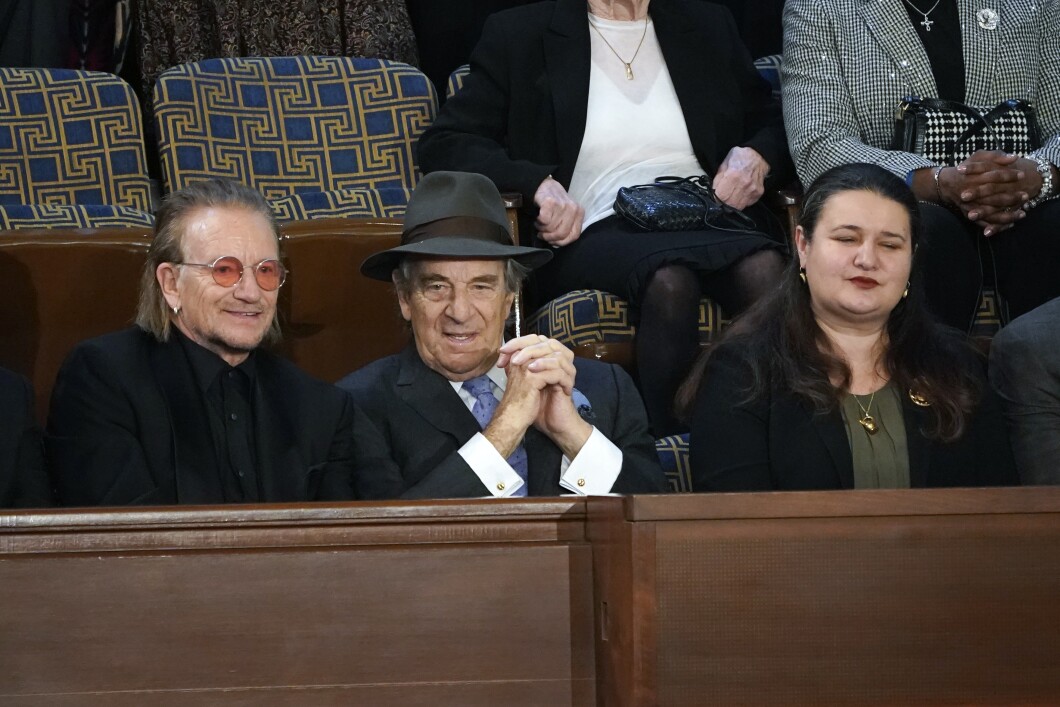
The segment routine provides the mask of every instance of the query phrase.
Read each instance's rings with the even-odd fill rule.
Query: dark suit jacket
[[[52,505],[52,494],[44,468],[41,435],[34,416],[33,393],[30,383],[24,377],[4,369],[0,369],[0,507],[40,507]]]
[[[133,328],[80,343],[59,372],[51,403],[45,449],[62,505],[205,504],[224,501],[205,402],[182,344],[174,337],[162,344],[139,329]],[[252,392],[256,453],[262,502],[396,497],[400,480],[377,471],[389,465],[376,430],[342,392],[305,374],[291,363],[263,350],[256,353],[256,385]]]
[[[424,172],[447,169],[483,173],[503,191],[519,191],[528,206],[538,186],[550,174],[567,188],[573,173],[585,130],[590,69],[590,33],[584,0],[558,0],[515,8],[490,16],[471,59],[471,70],[461,91],[447,101],[436,121],[419,140],[419,162]],[[695,0],[653,0],[649,9],[674,88],[682,108],[694,151],[701,165],[712,174],[733,146],[751,146],[771,165],[773,178],[787,182],[793,173],[778,102],[771,98],[769,86],[757,73],[727,9]]]
[[[406,486],[405,498],[483,497],[490,493],[459,454],[458,449],[480,430],[480,426],[447,379],[424,365],[413,345],[403,352],[379,360],[347,376],[336,385],[348,391],[382,432],[393,459],[397,462]],[[667,486],[655,452],[642,403],[629,376],[616,366],[576,358],[576,387],[588,398],[592,411],[582,415],[623,451],[623,467],[611,491],[617,493],[659,493]],[[567,493],[559,484],[562,453],[552,441],[532,427],[523,439],[528,458],[528,496],[555,496]]]
[[[745,405],[734,404],[744,398],[751,382],[749,368],[732,352],[711,357],[697,401],[691,427],[690,458],[693,491],[804,490],[854,488],[853,458],[840,412],[816,414],[810,404],[790,393],[774,388],[769,395]],[[930,426],[931,409],[915,406],[907,396],[902,397],[912,487],[936,487],[1018,485],[1011,449],[996,395],[984,384],[982,401],[961,438],[949,444],[926,438],[921,430]]]

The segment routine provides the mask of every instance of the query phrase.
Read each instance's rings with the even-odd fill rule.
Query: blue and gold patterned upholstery
[[[991,287],[984,287],[979,305],[975,315],[970,334],[976,337],[991,337],[998,332],[1001,327],[1001,309],[996,290]]]
[[[415,148],[417,139],[436,117],[437,101],[432,83],[413,66],[384,60],[341,57],[219,58],[186,64],[164,71],[155,86],[154,103],[162,170],[168,192],[198,180],[221,175],[255,187],[276,204],[277,216],[284,219],[344,215],[396,216],[404,213],[400,198],[415,186],[418,176]],[[358,190],[374,190],[379,194],[364,194]]]
[[[773,97],[780,101],[781,97],[781,90],[780,71],[782,60],[782,55],[776,54],[758,58],[754,62],[755,67],[759,73],[771,86]]]
[[[403,187],[389,187],[378,189],[352,189],[302,193],[274,200],[270,202],[277,219],[284,222],[306,220],[317,218],[403,218],[412,189]]]
[[[689,456],[689,436],[688,433],[661,438],[655,441],[656,451],[671,492],[691,492],[691,482]]]
[[[127,207],[100,205],[14,205],[0,207],[0,231],[27,229],[75,229],[129,227],[152,229],[154,224],[154,216],[150,213]]]
[[[106,73],[57,69],[0,68],[0,205],[106,205],[150,211],[151,203],[139,106],[131,88],[118,77]]]
[[[588,343],[632,341],[636,329],[629,321],[629,303],[613,294],[598,290],[576,290],[552,300],[529,317],[527,321],[528,331],[547,335],[573,347]],[[711,299],[701,299],[699,314],[700,342],[710,342],[727,321],[718,306]]]
[[[463,87],[464,81],[470,70],[469,64],[465,64],[456,68],[450,75],[447,84],[446,97],[451,97]]]

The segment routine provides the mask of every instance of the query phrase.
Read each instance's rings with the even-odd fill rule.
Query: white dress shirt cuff
[[[562,459],[560,471],[560,486],[579,495],[601,495],[609,493],[621,471],[623,459],[622,451],[594,426],[593,431],[573,461],[564,455]]]
[[[523,480],[482,433],[477,433],[457,451],[494,497],[508,497],[524,485]]]

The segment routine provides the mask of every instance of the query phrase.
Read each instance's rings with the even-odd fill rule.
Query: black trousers
[[[979,228],[956,213],[936,204],[921,204],[924,224],[924,237],[920,251],[916,256],[923,271],[927,300],[933,312],[941,321],[965,332],[971,327],[984,283],[994,285],[1003,303],[1002,318],[1006,322],[1060,295],[1060,199],[1051,199],[1031,210],[1023,220],[1010,229],[989,238],[983,236]]]

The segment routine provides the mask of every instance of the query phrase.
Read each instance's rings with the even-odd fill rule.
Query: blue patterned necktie
[[[482,429],[486,428],[500,404],[492,391],[492,385],[487,375],[483,375],[476,378],[468,380],[463,383],[463,388],[475,398],[475,402],[471,412]],[[522,487],[511,495],[516,496],[527,496],[528,478],[528,470],[527,455],[523,446],[519,445],[506,461],[514,469],[524,482]]]

